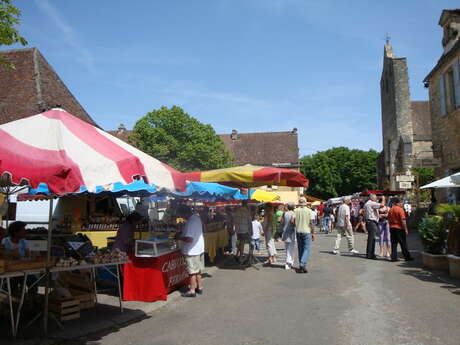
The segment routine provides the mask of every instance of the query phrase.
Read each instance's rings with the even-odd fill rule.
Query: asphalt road
[[[184,344],[195,345],[254,345],[258,344],[275,345],[330,345],[340,344],[351,345],[460,345],[460,282],[449,279],[445,274],[428,272],[420,268],[420,255],[414,252],[417,261],[409,263],[367,260],[359,256],[342,255],[336,256],[331,254],[334,238],[330,235],[320,235],[313,247],[308,274],[300,274],[284,270],[284,266],[241,270],[221,268],[212,272],[212,276],[205,279],[205,295],[192,299],[181,299],[171,302],[147,319],[110,332],[65,344],[106,345],[180,345]],[[365,235],[357,234],[357,249],[364,251]],[[412,248],[419,249],[418,244],[412,240]],[[343,239],[341,248],[345,250],[346,243]]]

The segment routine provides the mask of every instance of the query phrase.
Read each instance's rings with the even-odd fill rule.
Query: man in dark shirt
[[[331,216],[333,213],[333,209],[330,204],[327,204],[323,211],[322,226],[324,232],[328,233],[331,229]]]

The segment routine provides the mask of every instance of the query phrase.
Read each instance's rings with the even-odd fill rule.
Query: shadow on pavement
[[[139,309],[132,309],[124,308],[122,315],[118,306],[102,304],[98,304],[95,308],[81,311],[81,318],[63,323],[63,330],[59,329],[56,323],[50,319],[48,337],[44,337],[42,327],[42,318],[25,330],[20,327],[17,340],[12,339],[10,331],[10,324],[7,319],[1,321],[0,326],[0,344],[4,345],[35,344],[92,344],[98,344],[100,339],[106,335],[116,332],[123,328],[144,320],[150,318],[146,313]],[[27,322],[25,322],[20,325],[24,326]]]
[[[449,276],[446,271],[428,270],[422,267],[420,261],[416,260],[417,261],[405,262],[401,263],[399,267],[403,268],[402,273],[416,278],[422,281],[436,283],[440,284],[440,287],[446,289],[452,293],[460,296],[460,281]]]

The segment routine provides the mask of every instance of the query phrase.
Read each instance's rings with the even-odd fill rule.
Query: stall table
[[[101,267],[106,268],[112,275],[112,272],[106,267],[115,265],[117,268],[117,272],[115,276],[117,278],[119,297],[120,311],[123,312],[122,294],[119,271],[119,265],[126,264],[130,261],[123,261],[121,262],[116,262],[96,264],[89,264],[66,267],[55,267],[51,268],[47,271],[45,268],[12,272],[8,272],[0,275],[0,291],[6,294],[9,301],[12,336],[16,337],[18,331],[21,313],[26,293],[49,273],[52,273],[86,269],[91,270],[91,272],[94,284],[94,291],[97,297],[97,290],[95,276],[95,269]],[[16,311],[16,316],[14,315],[14,311],[12,303],[13,299],[10,281],[13,277],[21,277],[23,280],[23,287],[20,298],[18,307]],[[30,286],[27,285],[27,277],[31,275],[39,275],[39,278]],[[5,282],[6,280],[7,290],[3,289],[4,280]],[[42,315],[40,313],[34,318],[32,322]]]
[[[130,263],[124,265],[123,296],[123,300],[128,301],[132,301],[153,302],[159,300],[167,300],[168,293],[175,290],[188,283],[188,275],[184,258],[180,251],[178,250],[156,257],[142,258],[130,255]]]
[[[229,237],[228,231],[225,229],[211,232],[203,232],[205,244],[205,251],[208,255],[211,262],[214,262],[215,258],[217,254],[217,249],[224,248],[228,245]]]

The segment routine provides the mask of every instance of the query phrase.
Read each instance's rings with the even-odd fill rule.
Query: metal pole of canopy
[[[47,254],[46,280],[45,291],[45,299],[44,312],[43,316],[44,318],[43,323],[44,329],[44,333],[47,334],[48,328],[48,319],[49,299],[50,277],[49,266],[50,268],[51,254],[51,250],[52,230],[53,232],[52,225],[53,203],[54,199],[51,197],[49,205],[49,212],[48,231]]]

